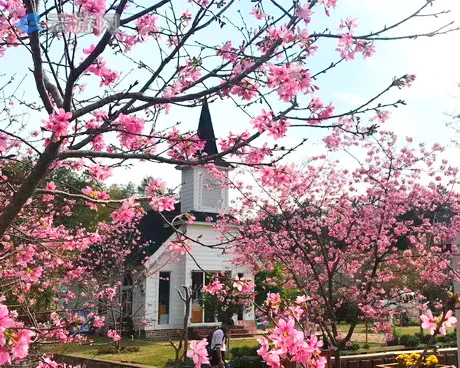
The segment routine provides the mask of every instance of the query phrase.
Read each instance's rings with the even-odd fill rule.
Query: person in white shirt
[[[225,368],[225,356],[227,347],[229,330],[234,324],[233,319],[228,319],[223,321],[221,327],[215,330],[212,335],[210,347],[212,354],[210,358],[211,367]]]

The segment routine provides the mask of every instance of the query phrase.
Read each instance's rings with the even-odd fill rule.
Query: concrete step
[[[200,339],[207,338],[210,333],[214,331],[217,327],[209,327],[189,327],[189,335],[191,339]],[[230,331],[230,337],[233,338],[253,337],[254,333],[249,331],[245,326],[234,326]]]

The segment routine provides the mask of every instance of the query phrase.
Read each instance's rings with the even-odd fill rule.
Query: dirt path
[[[384,336],[381,334],[375,334],[369,333],[368,336],[368,343],[383,343],[384,341]],[[366,334],[364,333],[354,333],[352,336],[351,341],[354,342],[365,343],[366,341]]]

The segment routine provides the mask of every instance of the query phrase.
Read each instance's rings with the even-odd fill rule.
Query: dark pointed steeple
[[[218,153],[217,144],[210,113],[208,104],[206,99],[204,101],[202,107],[197,133],[199,138],[204,141],[206,141],[204,149],[202,152],[207,154],[208,156],[213,155]]]

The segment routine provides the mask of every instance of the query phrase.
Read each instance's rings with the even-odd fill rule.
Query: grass
[[[106,346],[110,342],[106,339],[97,339],[93,345],[67,344],[57,344],[46,348],[45,351],[49,353],[63,354],[86,358],[121,362],[124,363],[133,363],[147,365],[160,368],[164,367],[167,361],[174,358],[174,350],[168,342],[154,342],[146,340],[123,341],[123,346],[139,346],[141,351],[132,353],[108,354],[98,355],[97,353],[99,346]],[[239,339],[231,341],[231,347],[254,346],[258,344],[256,339]]]

